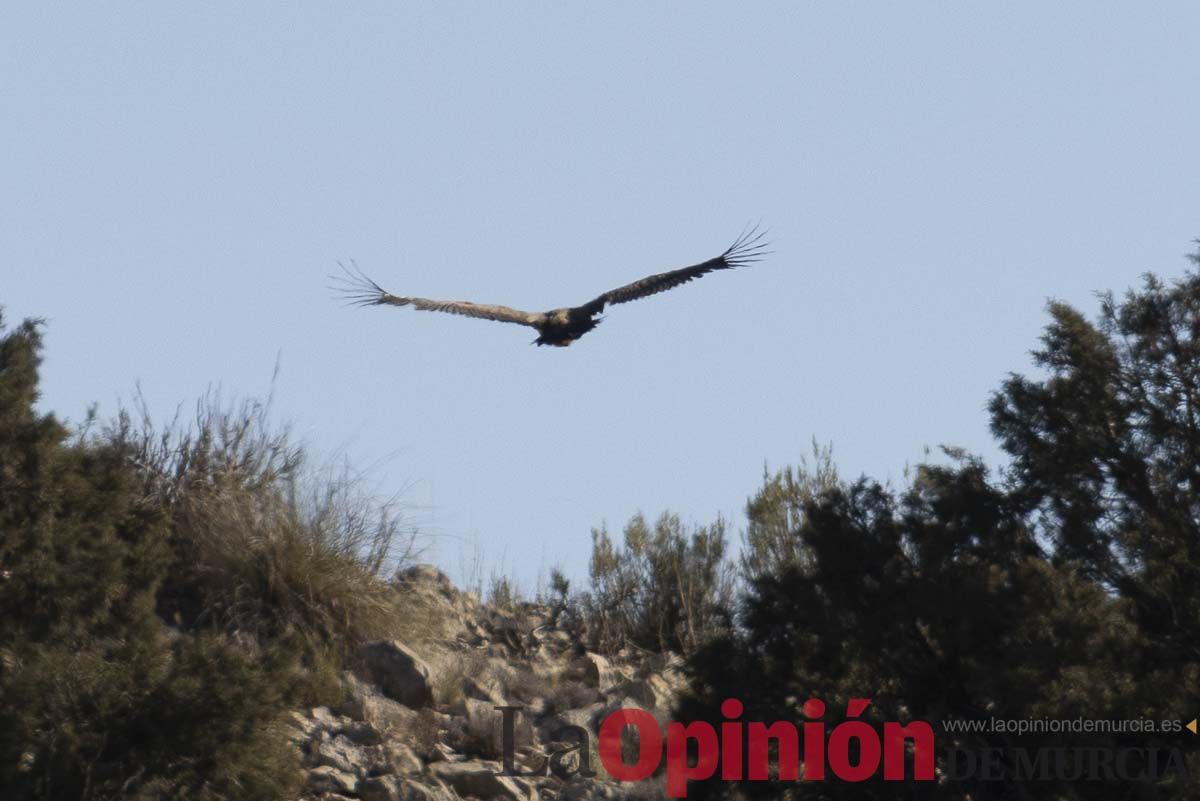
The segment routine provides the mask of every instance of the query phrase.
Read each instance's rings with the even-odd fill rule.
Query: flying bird
[[[719,256],[691,266],[649,276],[607,292],[580,306],[560,308],[544,312],[527,312],[500,305],[486,305],[463,301],[446,301],[394,295],[383,289],[354,266],[352,270],[341,264],[345,276],[331,276],[338,284],[334,287],[349,304],[363,306],[385,305],[410,306],[419,310],[436,311],[528,326],[539,331],[534,344],[566,347],[597,326],[603,318],[599,316],[607,305],[628,302],[669,290],[714,271],[743,266],[757,261],[769,253],[765,239],[766,234],[755,227],[747,230]]]

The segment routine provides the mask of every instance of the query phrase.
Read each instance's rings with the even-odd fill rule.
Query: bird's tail
[[[349,266],[341,262],[337,262],[343,274],[329,276],[331,283],[330,288],[348,305],[364,306],[375,305],[384,303],[389,294],[360,270],[355,262],[351,261]]]

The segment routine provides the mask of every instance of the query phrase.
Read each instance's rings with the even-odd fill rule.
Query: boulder
[[[581,726],[588,729],[607,706],[601,702],[596,702],[582,708],[559,711],[554,717],[564,725]]]
[[[432,589],[448,598],[456,596],[458,592],[450,578],[434,566],[427,564],[417,564],[397,572],[395,580],[397,585],[425,589]]]
[[[431,787],[412,778],[387,775],[366,779],[359,787],[359,796],[364,801],[460,801],[453,792],[444,787]]]
[[[340,734],[359,746],[376,746],[381,744],[384,739],[383,733],[377,728],[366,722],[350,720],[342,728]]]
[[[382,764],[382,750],[377,746],[359,746],[342,734],[332,738],[310,742],[307,761],[313,767],[328,766],[342,772],[359,776],[364,776]]]
[[[403,743],[393,740],[389,740],[384,745],[384,753],[389,773],[402,775],[407,774],[420,774],[424,768],[424,763],[411,748]]]
[[[533,791],[515,781],[513,777],[501,775],[501,765],[495,761],[472,760],[461,762],[440,762],[430,768],[432,773],[451,787],[461,796],[472,796],[487,801],[491,799],[506,799],[510,801],[529,801],[534,795]]]
[[[322,706],[311,709],[309,716],[313,722],[319,729],[333,734],[339,732],[344,722],[340,715],[335,714],[329,707]]]
[[[413,709],[418,709],[432,705],[433,697],[429,668],[422,659],[404,644],[394,640],[384,640],[364,644],[362,651],[364,661],[371,678],[379,687],[383,695]]]
[[[285,720],[286,732],[287,739],[297,746],[301,746],[317,735],[321,728],[319,724],[310,717],[298,711],[290,711]]]
[[[392,775],[384,775],[364,780],[359,787],[359,797],[365,801],[405,801],[408,797],[401,779]]]
[[[585,654],[571,664],[569,671],[571,676],[580,680],[589,686],[604,691],[618,680],[618,676],[607,659],[599,654],[589,652]]]
[[[501,719],[500,713],[496,711],[493,704],[468,697],[465,701],[465,729],[468,736],[479,749],[481,753],[491,756],[497,754],[500,747]]]
[[[651,674],[644,678],[622,681],[607,690],[606,694],[619,698],[624,697],[634,700],[640,708],[652,711],[660,710],[665,711],[670,709],[674,702],[676,693],[673,687],[661,676],[657,674]]]
[[[308,786],[311,791],[317,793],[338,793],[356,795],[359,781],[357,776],[339,770],[329,765],[323,765],[312,769],[308,773]]]
[[[353,720],[369,724],[381,733],[409,727],[416,714],[413,710],[383,695],[372,685],[364,681],[349,670],[343,673],[343,685],[346,689],[347,699],[339,706],[339,711]]]

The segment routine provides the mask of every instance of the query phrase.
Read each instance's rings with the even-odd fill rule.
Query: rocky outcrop
[[[586,653],[570,665],[570,671],[572,676],[577,678],[588,686],[602,690],[613,685],[618,676],[607,659],[602,655],[594,653]]]
[[[433,697],[429,668],[419,656],[404,644],[397,641],[380,641],[365,644],[362,648],[362,657],[369,675],[385,696],[413,709],[419,709],[432,703]]]
[[[342,798],[369,801],[458,801],[468,799],[511,801],[589,801],[635,797],[647,801],[665,796],[651,783],[623,785],[598,776],[563,779],[544,770],[549,753],[576,745],[572,739],[558,740],[567,726],[583,726],[593,737],[589,759],[597,769],[595,749],[597,728],[608,713],[623,706],[638,706],[665,720],[684,683],[677,657],[624,653],[611,658],[586,651],[574,632],[559,627],[550,609],[529,603],[517,609],[496,610],[459,591],[436,569],[420,565],[397,576],[402,591],[417,599],[429,616],[428,636],[417,642],[379,641],[362,645],[360,668],[342,675],[345,699],[338,705],[291,713],[288,736],[302,753],[307,775],[304,801],[335,801]],[[521,776],[504,775],[500,705],[522,707],[513,719],[514,763]]]

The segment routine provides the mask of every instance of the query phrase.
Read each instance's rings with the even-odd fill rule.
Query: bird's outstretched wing
[[[413,297],[400,297],[387,292],[364,274],[353,264],[349,267],[340,263],[344,275],[329,277],[335,282],[332,288],[339,293],[344,301],[352,305],[365,306],[377,305],[410,306],[416,309],[441,312],[536,327],[544,320],[544,314],[521,311],[504,306],[478,304],[465,301],[444,301]]]
[[[602,311],[605,305],[623,303],[650,296],[676,287],[715,270],[729,269],[752,263],[769,254],[765,231],[761,231],[755,226],[744,231],[730,247],[718,257],[692,266],[650,276],[602,294],[583,307],[593,314]]]

